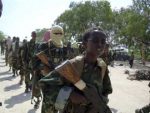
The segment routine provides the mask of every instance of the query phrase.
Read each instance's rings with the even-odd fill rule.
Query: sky
[[[3,11],[2,15],[0,19],[0,31],[1,31],[6,35],[13,37],[14,36],[18,36],[22,40],[27,36],[29,40],[31,37],[31,32],[37,29],[48,28],[50,28],[56,18],[66,10],[70,8],[69,7],[70,2],[75,1],[73,2],[88,1],[86,0],[2,0],[3,4]],[[110,2],[112,9],[119,9],[122,7],[127,7],[130,5],[132,5],[132,0],[107,0]]]

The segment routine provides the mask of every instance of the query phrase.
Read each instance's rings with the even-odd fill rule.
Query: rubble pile
[[[134,73],[136,74],[129,74],[129,77],[127,77],[128,79],[133,80],[150,80],[150,70],[138,70]]]
[[[124,74],[125,72],[125,74],[129,74],[129,70],[125,70]]]

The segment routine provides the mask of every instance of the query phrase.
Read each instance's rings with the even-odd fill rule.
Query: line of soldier
[[[38,86],[35,85],[37,85],[37,81],[41,78],[48,73],[45,73],[45,64],[41,63],[40,59],[35,55],[43,50],[49,58],[49,54],[52,57],[51,62],[50,62],[53,68],[51,68],[51,70],[46,71],[47,72],[51,71],[56,65],[61,64],[59,63],[65,60],[65,59],[73,57],[73,55],[70,55],[73,53],[70,43],[66,44],[68,45],[64,47],[62,41],[63,31],[60,26],[54,26],[51,31],[51,39],[47,42],[40,43],[36,43],[36,33],[34,30],[31,34],[32,39],[28,42],[27,41],[25,38],[21,44],[18,37],[13,37],[12,41],[10,36],[5,41],[5,48],[6,52],[5,53],[5,57],[6,65],[9,65],[10,68],[9,71],[12,69],[13,74],[12,76],[14,77],[20,75],[20,79],[19,84],[22,85],[24,80],[25,82],[25,93],[32,91],[32,98],[34,101],[35,103],[35,108],[38,108],[40,102],[41,94],[41,93]],[[57,32],[55,33],[53,35],[53,32]],[[33,99],[35,97],[37,98],[35,99]],[[57,39],[59,38],[60,40]],[[58,28],[58,32],[57,30]]]
[[[108,71],[106,63],[101,59],[99,59],[99,52],[102,53],[104,48],[105,42],[105,38],[107,37],[101,29],[96,28],[89,30],[84,34],[83,39],[83,47],[79,49],[84,53],[81,56],[73,58],[74,56],[70,54],[72,53],[70,42],[67,47],[67,48],[63,46],[62,39],[64,35],[64,32],[62,27],[56,25],[51,28],[50,37],[49,42],[44,42],[40,44],[36,42],[36,32],[33,31],[31,34],[32,39],[28,42],[25,40],[23,40],[23,44],[19,47],[19,40],[15,38],[13,41],[12,45],[9,50],[11,50],[11,56],[9,51],[8,53],[8,46],[6,52],[6,63],[9,55],[11,58],[11,64],[13,72],[13,76],[16,76],[19,69],[20,80],[19,83],[22,84],[25,80],[25,93],[32,92],[32,98],[31,102],[35,102],[34,108],[37,109],[42,99],[42,113],[59,113],[57,112],[68,113],[112,113],[107,105],[108,101],[108,94],[112,93],[112,89],[110,80],[108,75]],[[66,60],[65,65],[59,65]],[[75,69],[77,71],[72,71]],[[74,76],[76,77],[69,77]]]
[[[33,73],[32,66],[32,62],[34,58],[34,55],[36,43],[35,44],[36,38],[36,34],[37,33],[33,32],[31,34],[32,39],[28,42],[27,41],[25,38],[22,43],[20,41],[18,37],[13,37],[12,41],[10,36],[5,41],[5,61],[7,66],[8,64],[10,68],[9,71],[11,71],[12,69],[13,75],[11,76],[15,77],[19,75],[20,75],[20,79],[19,84],[22,85],[24,80],[25,82],[25,93],[27,93],[31,91],[32,89],[32,81]]]

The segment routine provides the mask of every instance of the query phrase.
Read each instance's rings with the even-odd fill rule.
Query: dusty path
[[[129,68],[126,66],[127,67],[120,66],[116,66],[114,67],[109,67],[110,71],[110,77],[112,82],[113,88],[113,94],[112,94],[109,96],[110,100],[109,104],[112,109],[113,113],[134,113],[134,110],[139,107],[141,107],[147,104],[150,102],[149,91],[148,92],[149,89],[147,85],[148,83],[148,81],[131,81],[125,78],[128,76],[124,74],[124,70]],[[37,111],[33,109],[33,106],[30,101],[31,95],[30,93],[26,94],[24,93],[24,89],[25,85],[20,86],[18,83],[20,78],[18,77],[12,77],[12,74],[9,70],[8,72],[9,68],[8,66],[5,66],[5,61],[3,60],[4,56],[0,56],[0,102],[2,102],[3,106],[0,107],[0,113],[40,113],[40,109],[37,110]],[[134,69],[130,70],[133,71],[134,71]]]
[[[39,108],[36,112],[33,108],[33,104],[32,106],[30,98],[31,98],[31,93],[26,94],[24,93],[25,87],[24,83],[21,87],[18,83],[19,83],[19,78],[20,80],[19,76],[17,77],[12,77],[12,72],[8,71],[9,70],[8,66],[5,66],[5,64],[4,59],[3,61],[4,56],[0,56],[0,101],[4,105],[0,106],[0,113],[40,113],[40,109]]]
[[[127,66],[117,66],[113,67],[109,67],[111,80],[112,81],[113,89],[113,93],[109,96],[110,100],[109,104],[112,109],[114,113],[135,113],[135,109],[140,108],[149,103],[150,103],[150,92],[149,94],[150,88],[149,89],[148,84],[150,81],[142,81],[132,80],[132,81],[127,79],[128,74],[124,74],[124,70],[128,69],[129,71],[133,73],[137,68],[141,68],[139,66],[135,66],[134,69],[129,69],[129,67]]]

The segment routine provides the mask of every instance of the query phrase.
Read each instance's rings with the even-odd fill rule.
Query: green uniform
[[[50,42],[51,43],[41,43],[41,44],[37,46],[36,51],[37,54],[41,52],[42,52],[48,57],[49,61],[51,67],[50,70],[53,70],[57,64],[58,65],[63,59],[62,48],[57,48],[54,44]],[[35,98],[33,97],[37,98],[38,101],[36,102],[35,107],[38,106],[39,102],[39,98],[41,97],[40,87],[38,86],[38,82],[41,78],[45,76],[46,75],[42,75],[41,71],[45,65],[46,64],[43,64],[36,56],[35,59],[33,63],[34,73],[33,79],[32,92],[32,98]]]
[[[35,41],[31,39],[30,42],[26,43],[23,48],[24,48],[23,53],[22,52],[24,59],[23,57],[24,68],[25,80],[26,88],[25,92],[29,92],[27,91],[31,90],[31,78],[30,74],[32,74],[33,77],[33,68],[32,70],[33,66],[32,68],[33,64],[33,60],[35,48]]]
[[[17,75],[18,65],[18,57],[19,47],[19,43],[20,42],[16,41],[12,44],[12,68],[14,76],[13,74],[14,77],[15,75],[16,73]]]
[[[112,89],[110,79],[108,75],[108,71],[106,65],[104,67],[101,65],[101,61],[97,60],[97,63],[93,65],[85,63],[83,57],[82,57],[78,59],[77,57],[71,60],[70,60],[80,74],[81,79],[87,84],[89,84],[93,86],[96,90],[98,94],[102,96],[103,100],[103,101],[106,105],[108,101],[107,95],[108,97],[108,94],[112,93]],[[82,92],[75,87],[74,86],[73,84],[69,82],[61,76],[60,75],[57,71],[54,70],[48,75],[40,80],[41,88],[42,86],[43,96],[42,113],[53,113],[57,112],[58,108],[57,110],[55,106],[54,107],[58,94],[62,87],[66,86],[71,87],[72,91],[75,91],[76,93],[83,94]],[[63,113],[87,113],[92,109],[92,105],[91,105],[89,100],[87,100],[87,103],[83,103],[77,104],[73,103],[68,99],[67,103],[63,111]]]
[[[20,72],[19,71],[20,78],[20,82],[19,82],[21,86],[23,84],[24,78],[24,70],[23,66],[24,68],[23,61],[23,53],[22,55],[23,51],[23,46],[21,46],[20,48],[19,46],[18,56],[19,60],[18,58],[18,65]]]

